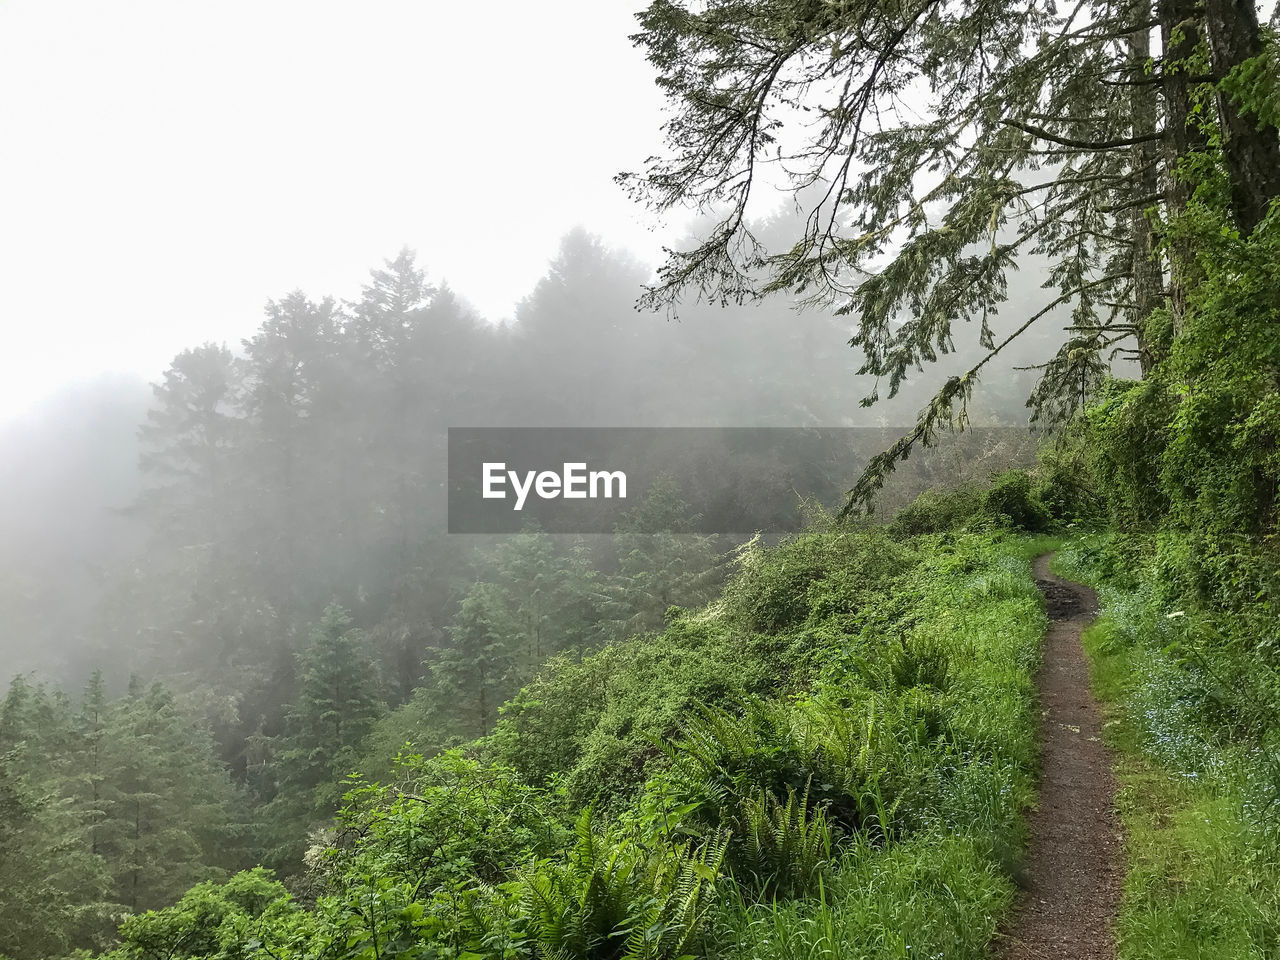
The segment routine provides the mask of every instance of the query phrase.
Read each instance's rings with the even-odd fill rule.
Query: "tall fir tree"
[[[206,726],[179,706],[173,694],[158,682],[148,687],[135,678],[126,696],[112,703],[100,744],[92,734],[83,739],[82,763],[99,750],[102,765],[92,785],[98,796],[91,832],[91,843],[113,877],[115,898],[133,913],[163,905],[191,884],[241,865],[245,853],[237,793],[214,751],[213,741]],[[95,708],[96,690],[91,682],[84,713]]]
[[[271,836],[268,841],[272,863],[290,873],[300,868],[306,832],[332,815],[342,795],[342,780],[356,769],[360,758],[359,747],[384,709],[380,678],[364,632],[355,628],[345,609],[331,604],[310,632],[305,646],[297,655],[300,685],[297,697],[287,713],[285,731],[276,743],[273,761],[275,795],[268,808]]]
[[[483,736],[491,730],[500,705],[516,687],[515,679],[519,657],[513,641],[515,630],[499,588],[490,583],[476,583],[464,598],[449,630],[449,642],[438,654],[431,666],[432,679],[438,696],[450,698],[454,706],[448,713],[462,717],[464,730],[472,736]]]
[[[711,599],[725,575],[709,538],[688,531],[693,519],[689,506],[680,496],[679,487],[671,477],[665,475],[655,480],[639,504],[618,524],[614,539],[619,569],[604,583],[604,592],[609,598],[603,609],[605,628],[611,636],[619,638],[662,630],[669,607],[698,607]]]
[[[956,327],[972,322],[983,353],[976,363],[948,378],[904,437],[871,461],[847,497],[846,512],[866,504],[915,445],[930,443],[940,428],[965,425],[968,399],[990,361],[1046,316],[1067,320],[1063,347],[1040,361],[1044,377],[1029,399],[1049,419],[1070,417],[1092,396],[1117,351],[1139,359],[1148,369],[1160,361],[1146,221],[1134,210],[1183,216],[1193,187],[1185,163],[1204,143],[1197,133],[1203,86],[1259,60],[1263,43],[1249,1],[1217,0],[1201,5],[1183,0],[1115,4],[1101,0],[1059,8],[1055,4],[918,0],[903,4],[655,0],[639,16],[641,30],[634,38],[653,64],[672,111],[665,127],[667,149],[642,172],[619,175],[637,196],[663,211],[689,202],[726,211],[703,241],[671,255],[646,301],[672,306],[685,294],[736,302],[783,290],[854,319],[853,345],[865,356],[861,372],[877,378],[864,404],[897,394],[911,371],[953,350]],[[1245,232],[1276,195],[1275,132],[1241,116],[1240,100],[1218,96],[1218,124],[1231,144],[1226,161],[1237,224]],[[753,235],[748,214],[753,195],[773,175],[793,196],[805,214],[804,226],[782,246],[769,251]],[[1008,298],[1008,275],[1030,255],[1046,260],[1046,295],[1005,322],[996,319]],[[1175,323],[1196,267],[1187,247],[1173,246],[1169,263]],[[1160,27],[1163,55],[1153,62],[1142,54],[1153,27]],[[1209,77],[1200,52],[1207,22],[1212,61]],[[1153,125],[1149,87],[1160,90],[1159,118]],[[1150,194],[1153,169],[1168,189]],[[1164,155],[1146,148],[1164,142]]]

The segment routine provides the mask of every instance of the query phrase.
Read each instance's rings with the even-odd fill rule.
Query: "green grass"
[[[1106,739],[1116,753],[1118,805],[1126,835],[1127,871],[1117,933],[1120,960],[1242,960],[1280,956],[1280,836],[1265,785],[1259,780],[1259,745],[1227,737],[1209,719],[1196,694],[1201,688],[1196,665],[1176,659],[1174,641],[1186,618],[1154,608],[1141,584],[1119,589],[1100,577],[1096,543],[1070,547],[1059,557],[1063,574],[1099,587],[1105,615],[1085,632],[1084,643],[1092,664],[1094,687],[1107,712]]]
[[[781,960],[888,958],[906,960],[923,957],[986,957],[988,944],[1011,903],[1011,885],[970,838],[927,836],[900,843],[886,850],[863,850],[848,856],[840,872],[819,897],[806,901],[754,907],[739,900],[732,904],[719,946],[719,956]]]
[[[1024,852],[1026,811],[1033,799],[1037,750],[1035,677],[1045,622],[1029,559],[1057,545],[1054,538],[964,535],[933,540],[924,559],[896,592],[896,601],[910,597],[907,612],[897,620],[902,642],[944,652],[951,666],[947,696],[950,712],[951,747],[925,759],[938,775],[938,787],[913,834],[887,845],[855,844],[835,863],[820,897],[786,903],[755,904],[731,899],[720,919],[711,956],[748,960],[792,960],[796,958],[983,958],[1014,898],[1012,876]],[[856,670],[848,676],[828,675],[826,683],[857,686]]]

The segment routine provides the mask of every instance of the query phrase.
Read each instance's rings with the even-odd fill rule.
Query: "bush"
[[[489,884],[511,879],[516,868],[562,847],[568,836],[554,795],[524,783],[513,769],[494,764],[484,764],[455,750],[436,757],[405,756],[398,759],[396,785],[353,783],[339,816],[337,831],[332,843],[308,854],[311,881],[324,892],[342,893],[349,878],[376,875],[407,883],[423,893],[474,878]]]
[[[889,530],[894,537],[902,538],[948,531],[970,522],[979,514],[983,496],[977,487],[967,485],[943,491],[930,490],[922,493],[910,504],[898,512],[889,525]]]
[[[1026,532],[1042,532],[1051,528],[1052,518],[1033,486],[1032,476],[1023,470],[1011,470],[999,475],[982,497],[982,511],[992,518]]]
[[[789,632],[823,618],[832,610],[819,586],[826,580],[836,580],[845,611],[857,610],[861,600],[882,591],[913,564],[913,552],[873,529],[830,534],[801,534],[766,552],[756,539],[740,550],[738,571],[727,585],[720,605],[725,619],[750,632],[765,633]]]
[[[495,760],[517,769],[531,782],[543,783],[554,777],[562,780],[571,801],[580,805],[596,801],[610,807],[632,796],[644,784],[650,764],[662,756],[656,744],[674,733],[681,718],[701,704],[723,703],[751,694],[767,694],[780,683],[781,668],[718,618],[680,618],[661,634],[618,642],[581,659],[563,658],[532,682],[504,711],[487,746]]]
[[[1060,480],[1047,482],[1021,470],[1010,470],[995,477],[985,490],[969,485],[943,491],[925,491],[896,515],[887,527],[891,535],[899,539],[958,530],[967,527],[979,529],[993,525],[1033,532],[1050,530],[1058,517],[1041,498],[1046,490],[1054,500],[1055,507],[1065,518],[1080,495],[1077,491],[1066,489]]]
[[[892,541],[880,530],[799,535],[767,551],[756,539],[739,551],[738,568],[719,601],[701,613],[676,615],[662,633],[618,642],[587,656],[557,658],[505,707],[487,746],[491,756],[536,784],[560,776],[573,803],[596,802],[615,807],[637,793],[663,755],[656,745],[676,734],[682,720],[702,706],[734,703],[753,696],[767,696],[810,686],[825,659],[846,640],[866,611],[877,607],[919,558],[913,547]],[[790,785],[802,791],[802,780]]]
[[[1169,500],[1159,480],[1162,460],[1169,441],[1168,427],[1175,409],[1174,397],[1166,385],[1157,378],[1139,382],[1112,380],[1105,383],[1098,401],[1086,412],[1085,427],[1088,446],[1092,450],[1091,465],[1103,489],[1107,491],[1108,507],[1113,523],[1124,528],[1150,528],[1164,519],[1170,510]]]
[[[215,956],[224,960],[238,960],[249,955],[241,950],[243,931],[253,923],[277,922],[298,911],[282,884],[275,880],[269,870],[260,867],[234,875],[224,883],[206,882],[194,886],[173,906],[126,918],[120,928],[120,945],[107,956],[107,960],[147,960],[158,956],[179,960],[193,960]]]
[[[1105,521],[1107,514],[1106,499],[1093,472],[1086,441],[1081,431],[1076,430],[1059,439],[1057,443],[1043,447],[1035,473],[1037,480],[1034,491],[1056,526],[1063,527],[1074,525],[1095,526]]]

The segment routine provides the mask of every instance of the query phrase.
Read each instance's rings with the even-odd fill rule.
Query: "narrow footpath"
[[[1089,666],[1081,642],[1082,631],[1098,612],[1094,590],[1050,574],[1048,554],[1036,558],[1034,572],[1045,599],[1049,620],[1039,677],[1041,765],[1038,805],[1029,818],[1029,844],[1019,900],[1012,919],[997,942],[996,954],[1004,960],[1115,960],[1114,922],[1120,899],[1124,857],[1120,828],[1114,807],[1116,787],[1111,768],[1111,756],[1102,741],[1102,710],[1091,692]]]

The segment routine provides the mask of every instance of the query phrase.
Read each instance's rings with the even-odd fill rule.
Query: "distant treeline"
[[[118,912],[160,907],[203,876],[263,861],[287,876],[301,869],[309,831],[330,821],[349,772],[383,775],[406,740],[429,754],[491,733],[502,709],[552,657],[573,658],[618,640],[663,630],[674,608],[698,608],[718,593],[735,540],[690,534],[693,511],[677,483],[651,475],[611,535],[463,537],[446,534],[445,434],[449,426],[846,426],[868,422],[858,400],[871,389],[833,318],[772,301],[731,309],[695,304],[676,322],[634,309],[646,270],[575,231],[509,326],[486,323],[446,287],[431,284],[408,251],[376,270],[357,301],[311,300],[299,291],[269,303],[259,333],[235,347],[210,342],[179,353],[144,405],[128,383],[82,394],[22,438],[36,464],[2,476],[7,489],[0,583],[17,669],[40,663],[55,682],[14,680],[0,725],[0,745],[15,852],[54,865],[43,930],[52,949],[100,944]],[[908,491],[1003,466],[1029,447],[1006,435],[975,437],[901,471]],[[779,446],[726,457],[716,480],[740,500],[763,497],[795,469],[796,452]],[[974,416],[989,422],[1025,422],[1024,387],[1011,378]],[[879,425],[911,419],[914,401],[906,395],[876,412]],[[834,473],[822,479],[834,499],[849,478]],[[777,509],[800,520],[799,506],[789,493]]]

